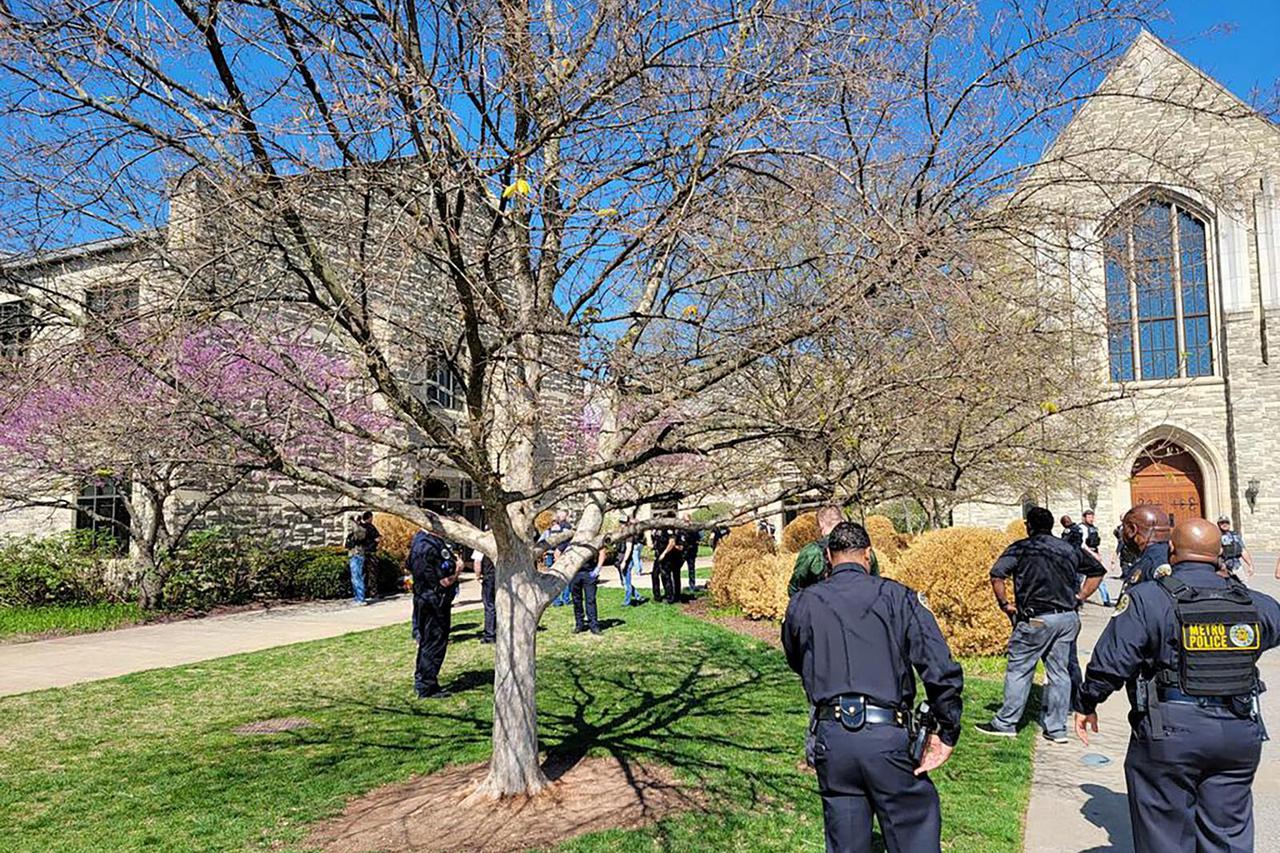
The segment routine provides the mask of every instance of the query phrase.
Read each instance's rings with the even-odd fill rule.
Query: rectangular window
[[[122,556],[128,553],[130,523],[131,519],[128,502],[128,487],[113,478],[87,483],[77,497],[77,508],[75,526],[77,530],[91,531],[97,536],[114,543],[117,554]]]
[[[137,316],[139,301],[139,287],[133,283],[108,283],[85,289],[85,309],[88,314],[104,321],[117,321],[133,319]]]
[[[1186,372],[1189,377],[1212,375],[1212,341],[1209,317],[1209,303],[1205,225],[1181,209],[1178,215],[1181,292],[1183,316],[1183,332],[1186,360]]]
[[[23,299],[0,303],[0,359],[19,361],[24,360],[33,330],[33,318],[29,302]]]
[[[1127,240],[1124,230],[1116,230],[1107,241],[1105,264],[1108,341],[1112,382],[1125,382],[1134,380],[1133,346],[1131,320],[1131,305],[1127,267]]]
[[[462,410],[464,402],[464,392],[461,381],[444,358],[436,358],[428,366],[425,372],[424,390],[427,401],[447,409]]]

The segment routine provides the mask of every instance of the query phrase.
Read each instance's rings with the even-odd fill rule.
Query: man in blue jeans
[[[1075,640],[1080,630],[1079,605],[1093,594],[1105,573],[1105,568],[1087,552],[1053,535],[1054,519],[1050,510],[1035,506],[1027,512],[1026,523],[1029,535],[1009,546],[990,569],[991,585],[998,605],[1014,623],[1009,643],[1002,708],[989,723],[977,724],[976,729],[987,736],[1015,737],[1033,681],[1037,661],[1044,660],[1047,677],[1041,722],[1045,738],[1055,743],[1068,743],[1066,724],[1072,696],[1070,666]],[[1006,586],[1008,579],[1014,582],[1017,599],[1011,602]],[[1077,575],[1083,575],[1086,579],[1077,593]]]
[[[373,514],[369,510],[352,518],[352,525],[345,542],[349,555],[349,569],[354,603],[358,605],[368,605],[365,595],[365,568],[367,557],[376,554],[380,533],[372,522]]]

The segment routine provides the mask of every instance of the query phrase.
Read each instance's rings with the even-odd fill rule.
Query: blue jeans
[[[1021,719],[1030,690],[1038,661],[1043,660],[1046,668],[1047,680],[1042,707],[1041,723],[1047,735],[1065,734],[1071,695],[1070,656],[1081,625],[1078,612],[1040,615],[1031,620],[1017,622],[1009,641],[1003,705],[991,722],[994,727],[1003,731],[1014,731]]]
[[[634,560],[630,560],[619,563],[618,568],[620,580],[624,587],[624,598],[623,605],[628,606],[632,603],[634,599],[639,598],[635,594],[631,576]]]
[[[365,560],[365,555],[353,555],[349,557],[349,567],[354,600],[359,603],[365,600],[364,570]]]

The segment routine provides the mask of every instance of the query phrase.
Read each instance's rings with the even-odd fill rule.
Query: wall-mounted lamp
[[[1251,515],[1256,507],[1256,501],[1259,494],[1259,488],[1260,484],[1258,479],[1254,478],[1249,480],[1245,491],[1245,495]]]

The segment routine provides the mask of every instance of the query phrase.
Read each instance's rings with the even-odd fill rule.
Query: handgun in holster
[[[927,746],[929,737],[935,730],[937,726],[936,720],[928,703],[923,701],[912,714],[908,715],[907,722],[909,741],[909,754],[914,766],[918,767],[921,763]]]

